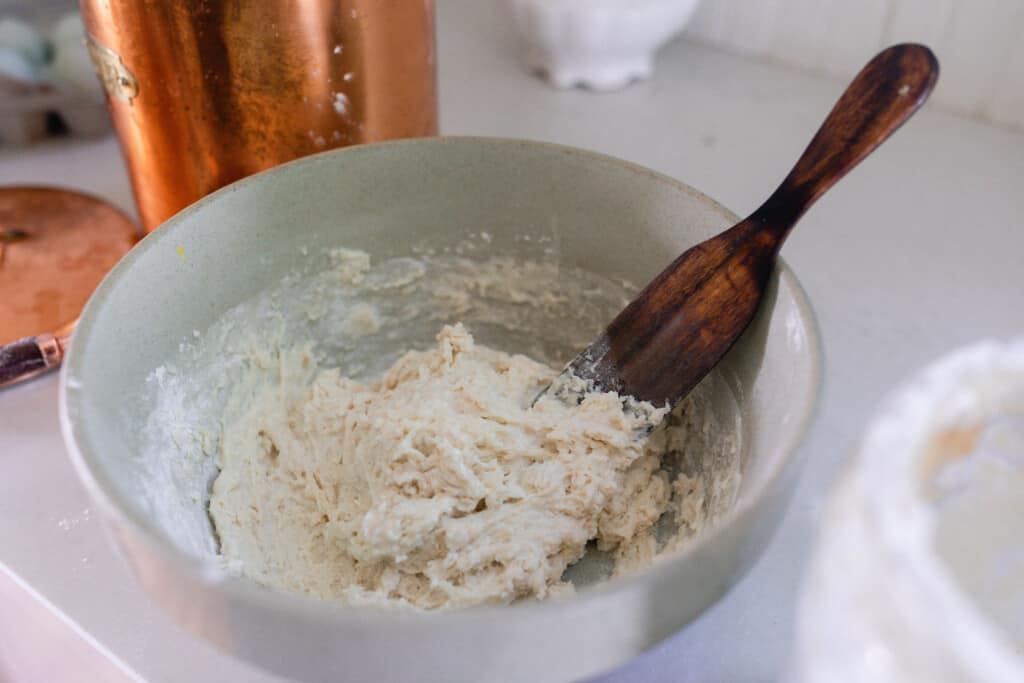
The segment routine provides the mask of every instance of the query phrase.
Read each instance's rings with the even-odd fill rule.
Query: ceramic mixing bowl
[[[459,257],[472,260],[486,254],[537,255],[558,270],[582,269],[612,282],[645,283],[683,250],[732,224],[736,216],[688,186],[626,162],[575,149],[523,141],[474,138],[433,138],[350,148],[298,160],[238,182],[187,208],[145,239],[109,274],[84,310],[62,373],[61,420],[71,457],[105,521],[148,594],[184,627],[230,654],[283,675],[302,680],[473,680],[548,681],[577,679],[605,671],[648,648],[694,619],[734,584],[763,551],[779,521],[794,484],[798,448],[813,413],[818,391],[820,352],[813,314],[793,273],[782,262],[760,314],[717,371],[736,413],[741,479],[730,511],[684,550],[634,574],[585,586],[569,598],[437,613],[395,613],[329,604],[264,588],[227,572],[218,560],[211,534],[202,539],[209,480],[199,475],[216,453],[216,435],[202,447],[209,458],[195,467],[179,452],[178,435],[169,435],[155,463],[170,484],[157,486],[182,519],[170,518],[152,498],[154,462],[141,463],[151,415],[154,378],[230,310],[337,247],[361,249],[378,259],[428,252],[459,254],[470,237],[478,244]],[[497,332],[487,343],[502,343]]]

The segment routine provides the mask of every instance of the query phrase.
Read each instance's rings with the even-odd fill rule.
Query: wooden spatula
[[[547,390],[564,400],[579,401],[584,383],[588,390],[612,391],[660,406],[677,403],[719,362],[752,320],[772,272],[779,249],[795,223],[818,198],[895,131],[925,102],[936,81],[939,69],[936,58],[925,45],[903,44],[888,48],[872,59],[848,86],[796,164],[777,190],[749,217],[719,235],[689,249],[664,270],[614,319],[601,336],[577,356]]]

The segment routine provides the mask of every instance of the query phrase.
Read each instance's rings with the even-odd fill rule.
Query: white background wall
[[[990,121],[1024,129],[1024,0],[704,0],[686,32],[690,39],[751,56],[850,79],[869,57],[883,47],[896,42],[915,41],[929,45],[937,54],[943,70],[933,100],[946,108]]]

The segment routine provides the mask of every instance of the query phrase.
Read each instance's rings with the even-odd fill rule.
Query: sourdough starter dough
[[[374,261],[362,250],[336,249],[312,255],[303,267],[223,314],[206,330],[187,331],[176,356],[152,372],[140,401],[152,406],[139,435],[136,469],[140,503],[160,530],[182,550],[197,557],[218,556],[227,570],[268,586],[338,602],[431,609],[544,597],[639,568],[683,545],[733,506],[740,476],[741,428],[734,395],[715,372],[666,417],[644,445],[631,439],[634,428],[657,415],[623,411],[616,396],[596,395],[571,410],[549,398],[529,410],[530,402],[578,348],[583,348],[636,291],[634,287],[558,262],[557,240],[541,239],[503,251],[482,237],[449,251],[415,251]]]
[[[561,580],[566,567],[581,557],[589,540],[596,540],[599,549],[615,551],[627,567],[650,559],[655,549],[654,526],[672,501],[672,487],[657,452],[637,432],[662,420],[666,411],[644,403],[627,411],[617,394],[590,393],[577,408],[545,396],[529,405],[558,372],[524,356],[506,354],[477,345],[462,324],[442,329],[436,350],[407,352],[375,385],[365,385],[342,376],[337,369],[321,371],[302,397],[288,406],[274,387],[259,393],[246,415],[226,429],[210,505],[224,557],[238,563],[243,573],[264,584],[348,603],[399,601],[423,608],[453,607],[545,596],[570,587]],[[665,436],[653,439],[652,446],[664,450]]]

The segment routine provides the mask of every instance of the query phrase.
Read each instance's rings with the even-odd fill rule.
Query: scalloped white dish
[[[506,0],[522,43],[522,55],[527,67],[542,73],[551,84],[559,88],[581,86],[596,90],[612,90],[621,88],[636,80],[649,78],[653,74],[655,52],[684,28],[695,11],[699,0]]]

